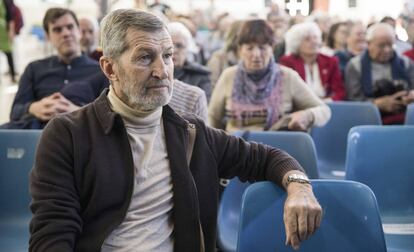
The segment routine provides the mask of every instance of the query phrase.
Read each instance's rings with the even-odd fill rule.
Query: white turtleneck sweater
[[[157,251],[164,252],[173,251],[173,238],[172,234],[173,230],[172,212],[173,206],[173,189],[169,164],[167,155],[166,144],[161,115],[163,111],[161,107],[154,111],[148,112],[137,111],[129,107],[118,98],[111,86],[108,96],[112,109],[116,112],[121,115],[125,125],[133,155],[135,180],[132,198],[126,215],[124,221],[105,239],[100,252],[107,252],[118,251],[116,252]]]

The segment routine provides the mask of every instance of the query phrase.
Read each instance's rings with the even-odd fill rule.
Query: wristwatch
[[[286,186],[290,184],[292,182],[297,182],[303,184],[311,184],[310,179],[309,181],[308,177],[303,174],[294,173],[289,175],[288,174],[287,183],[286,181]]]

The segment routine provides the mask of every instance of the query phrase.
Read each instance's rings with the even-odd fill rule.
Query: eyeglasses
[[[178,50],[182,50],[186,48],[186,47],[187,46],[182,43],[178,43],[180,42],[176,43],[173,44],[175,49]]]

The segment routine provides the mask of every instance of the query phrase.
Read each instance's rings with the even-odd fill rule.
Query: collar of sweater
[[[126,127],[143,128],[147,128],[156,126],[160,125],[161,118],[162,112],[162,106],[153,111],[147,112],[149,111],[142,111],[134,109],[130,107],[121,100],[115,93],[111,85],[107,96],[110,103],[111,109],[115,112],[121,115],[121,116],[124,121]]]

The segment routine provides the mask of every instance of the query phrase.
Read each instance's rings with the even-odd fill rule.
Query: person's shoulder
[[[294,61],[296,58],[296,56],[292,54],[287,54],[289,55],[284,55],[280,57],[280,61]]]
[[[56,120],[61,122],[72,128],[78,128],[80,131],[89,127],[96,127],[95,123],[96,124],[101,124],[102,122],[106,125],[105,120],[111,120],[112,115],[117,114],[111,110],[107,96],[107,88],[99,97],[92,102],[72,112],[63,113],[56,116],[51,120]]]
[[[58,61],[58,60],[57,56],[50,56],[48,57],[36,60],[33,61],[28,64],[28,66],[33,67],[43,67],[48,64],[53,63]]]
[[[279,63],[286,66],[293,68],[297,67],[302,64],[303,64],[303,61],[298,55],[294,54],[287,54],[289,55],[284,55],[279,59]]]
[[[338,58],[336,56],[332,55],[327,55],[322,53],[318,53],[317,57],[317,61],[321,64],[331,65],[339,63],[338,62]]]
[[[188,84],[177,79],[174,79],[174,91],[178,91],[181,93],[188,93],[199,96],[200,95],[204,94],[204,91],[200,88],[199,87]]]
[[[339,50],[335,52],[334,56],[339,57],[347,57],[350,53],[346,50]]]
[[[233,65],[235,66],[231,66],[223,70],[222,74],[220,75],[229,77],[230,76],[234,76],[236,73],[238,69],[238,65]]]
[[[318,57],[323,60],[328,61],[332,61],[336,60],[336,57],[333,55],[327,55],[322,53],[318,53]]]
[[[278,66],[280,67],[281,72],[284,77],[295,78],[297,77],[300,78],[297,72],[293,69],[289,67],[279,64]]]
[[[97,61],[93,59],[86,55],[83,54],[77,58],[75,64],[77,63],[80,67],[85,66],[99,67],[99,65]]]
[[[89,104],[75,111],[66,113],[59,114],[53,117],[48,123],[46,127],[53,131],[54,130],[56,131],[62,129],[67,129],[65,130],[72,132],[77,130],[75,129],[84,129],[88,128],[86,127],[89,121],[91,121],[86,118],[90,116],[89,115],[93,110],[92,104]]]
[[[209,75],[211,73],[209,69],[206,67],[199,64],[195,62],[188,62],[184,65],[184,69],[189,72],[196,73],[196,74]]]
[[[96,101],[94,101],[72,112],[64,113],[60,115],[59,116],[63,117],[65,121],[66,120],[74,122],[79,121],[84,121],[86,117],[87,117],[91,114],[95,114],[97,104]]]
[[[222,48],[214,52],[213,53],[211,56],[209,61],[214,60],[212,59],[217,60],[224,60],[226,57],[226,50],[225,52],[224,48]]]

